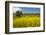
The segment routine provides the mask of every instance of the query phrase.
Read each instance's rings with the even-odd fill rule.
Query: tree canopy
[[[16,15],[17,17],[21,17],[22,13],[22,11],[16,11]]]

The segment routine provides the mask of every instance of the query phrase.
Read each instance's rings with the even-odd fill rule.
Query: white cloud
[[[13,13],[16,13],[16,11],[19,11],[17,10],[22,11],[21,9],[16,7],[17,8],[13,8]]]

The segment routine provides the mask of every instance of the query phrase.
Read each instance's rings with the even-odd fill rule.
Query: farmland
[[[20,17],[13,16],[13,27],[15,28],[19,28],[30,27],[39,27],[40,25],[40,14],[24,14]]]

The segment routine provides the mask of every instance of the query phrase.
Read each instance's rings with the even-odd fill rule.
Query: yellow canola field
[[[39,27],[40,25],[40,17],[34,16],[36,17],[26,17],[14,18],[13,21],[13,27],[17,28],[24,27]]]

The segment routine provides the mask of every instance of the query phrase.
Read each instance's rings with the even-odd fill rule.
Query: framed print
[[[40,3],[30,2],[26,2],[14,1],[5,1],[5,32],[6,34],[10,34],[11,32],[11,34],[16,33],[23,33],[36,32],[44,32],[45,30],[45,4],[44,3]]]

